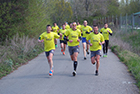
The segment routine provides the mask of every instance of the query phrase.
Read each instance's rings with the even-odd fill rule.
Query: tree
[[[64,0],[61,0],[57,2],[55,6],[54,14],[52,14],[52,17],[51,15],[53,22],[59,23],[57,24],[62,25],[62,23],[64,23],[66,21],[70,22],[72,19],[72,17],[73,13],[69,2],[65,2]]]

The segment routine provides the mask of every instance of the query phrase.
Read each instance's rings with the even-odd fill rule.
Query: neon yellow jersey
[[[65,29],[69,29],[70,27],[71,26],[67,25],[66,24]]]
[[[64,35],[66,31],[66,28],[65,30],[61,29],[60,28],[59,33],[63,34],[62,35],[62,38],[59,40],[64,40],[63,37],[64,39]]]
[[[81,25],[77,25],[77,29],[80,29],[81,31]]]
[[[79,29],[75,30],[75,31],[71,29],[68,29],[65,34],[67,36],[68,36],[69,41],[70,40],[74,40],[73,41],[71,44],[68,40],[68,46],[75,46],[79,45],[79,42],[76,40],[80,39],[78,38],[81,37],[81,33]]]
[[[104,38],[102,34],[100,33],[96,34],[95,35],[93,31],[92,33],[90,33],[88,37],[85,39],[90,40],[90,44],[91,42],[92,46],[90,46],[90,51],[95,51],[103,49],[102,48],[102,47],[99,43],[104,41]]]
[[[110,33],[113,33],[111,29],[109,28],[104,29],[106,28],[102,28],[100,31],[104,37],[105,40],[109,40],[109,35],[108,31],[109,29]]]
[[[53,49],[55,49],[55,45],[54,40],[55,38],[59,38],[60,37],[57,33],[51,32],[49,33],[45,32],[40,35],[40,40],[44,39],[44,49],[45,51],[49,51]]]
[[[87,25],[86,27],[84,26],[81,27],[81,30],[83,34],[82,38],[83,37],[88,37],[86,36],[90,35],[85,33],[88,32],[92,31],[92,28],[91,27]]]
[[[58,33],[56,32],[60,29],[59,28],[58,26],[53,27],[55,26],[52,27],[53,32]]]

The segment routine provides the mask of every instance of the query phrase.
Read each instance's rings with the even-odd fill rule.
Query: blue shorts
[[[86,37],[82,37],[82,43],[88,43],[86,41]],[[90,43],[90,40],[89,41]]]
[[[85,43],[86,41],[86,37],[82,37],[82,43]]]
[[[54,54],[55,49],[54,51],[54,49],[46,52],[45,53],[47,58],[49,56],[51,52],[52,53]]]
[[[77,46],[68,46],[69,52],[71,56],[72,54],[73,56],[74,52],[78,52],[79,54],[79,47]]]

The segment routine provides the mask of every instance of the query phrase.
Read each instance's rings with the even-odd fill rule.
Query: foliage
[[[130,1],[126,0],[121,0],[120,5],[120,11],[122,15],[128,14],[129,15],[133,13],[139,12],[140,10],[140,1],[138,0],[128,0]]]
[[[3,2],[5,3],[0,3],[0,34],[1,36],[0,41],[4,41],[7,37],[10,38],[15,34],[18,32],[19,33],[21,32],[18,30],[18,26],[19,24],[23,24],[25,22],[23,21],[24,17],[22,15],[24,14],[23,10],[25,9],[23,5],[20,3],[17,4],[12,2]]]
[[[72,18],[73,13],[69,2],[65,2],[64,0],[62,0],[58,1],[55,5],[55,9],[53,15],[52,13],[52,18],[54,22],[59,23],[57,24],[62,25],[65,21],[70,22]]]
[[[6,41],[6,45],[4,46],[0,46],[0,78],[1,78],[6,75],[10,73],[12,71],[16,69],[20,66],[26,63],[27,63],[27,61],[35,57],[40,53],[43,52],[43,45],[39,45],[41,44],[37,42],[37,39],[33,38],[35,39],[32,39],[27,36],[25,36],[19,37],[18,33],[17,35],[12,38],[14,39],[8,40]]]

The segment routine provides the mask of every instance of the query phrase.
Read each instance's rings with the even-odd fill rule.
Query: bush
[[[20,38],[18,34],[17,35],[12,38],[14,39],[8,40],[7,40],[5,44],[7,45],[3,46],[0,46],[0,57],[1,55],[0,62],[0,78],[1,78],[6,75],[10,73],[12,71],[16,69],[20,66],[28,62],[28,60],[29,60],[35,57],[40,53],[44,51],[43,47],[43,43],[41,46],[37,41],[37,39],[31,38],[26,37],[24,36]]]

